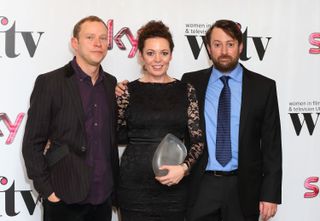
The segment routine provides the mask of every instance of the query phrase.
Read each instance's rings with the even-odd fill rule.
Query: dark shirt
[[[74,79],[76,80],[79,90],[82,102],[82,106],[84,111],[84,120],[88,152],[87,151],[86,162],[92,169],[91,185],[89,193],[86,199],[83,203],[89,203],[95,205],[103,203],[111,195],[113,184],[111,164],[110,153],[110,133],[108,125],[110,125],[110,110],[107,105],[107,97],[103,82],[105,78],[102,68],[100,67],[99,75],[95,85],[92,84],[91,77],[83,72],[77,63],[75,59],[73,59],[72,66],[76,74]]]

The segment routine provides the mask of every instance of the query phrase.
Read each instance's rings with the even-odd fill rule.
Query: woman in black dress
[[[122,221],[183,221],[186,207],[187,189],[187,178],[181,179],[186,175],[203,151],[203,135],[199,125],[199,112],[194,88],[190,85],[170,77],[167,73],[174,46],[169,28],[160,21],[150,21],[139,30],[138,49],[144,72],[141,78],[129,83],[124,94],[118,97],[118,119],[119,141],[127,145],[121,159],[118,195]],[[162,167],[170,172],[164,177],[155,177],[152,167],[152,161],[153,155],[162,138],[169,132],[182,140],[188,135],[191,144],[188,148],[187,156],[181,165]]]

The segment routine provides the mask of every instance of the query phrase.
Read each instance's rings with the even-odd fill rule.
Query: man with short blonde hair
[[[107,53],[108,47],[108,30],[106,24],[99,18],[95,16],[89,16],[79,21],[75,26],[71,43],[75,56],[73,60],[63,67],[48,73],[38,76],[31,96],[27,122],[24,136],[22,150],[28,175],[34,182],[34,186],[43,200],[44,214],[44,221],[102,221],[111,220],[111,210],[112,200],[115,190],[118,172],[118,151],[115,137],[116,133],[115,99],[114,90],[116,83],[115,77],[103,71],[101,64]]]

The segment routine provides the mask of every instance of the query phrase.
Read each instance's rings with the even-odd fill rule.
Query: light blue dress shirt
[[[234,70],[229,73],[222,73],[213,67],[208,84],[205,97],[205,114],[206,134],[209,156],[208,162],[206,170],[227,171],[234,170],[238,168],[238,145],[239,135],[240,113],[241,108],[242,86],[242,82],[243,70],[239,63]],[[220,165],[215,156],[216,148],[217,119],[219,98],[221,91],[223,87],[223,84],[219,78],[224,75],[228,75],[230,78],[228,82],[231,92],[231,120],[230,118],[232,158],[231,161],[225,166]]]

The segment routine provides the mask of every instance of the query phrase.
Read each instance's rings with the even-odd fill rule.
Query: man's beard
[[[230,72],[236,67],[238,63],[239,57],[233,58],[230,56],[226,55],[222,55],[217,59],[212,58],[213,63],[215,68],[221,72],[223,73]],[[227,63],[221,63],[220,64],[219,59],[225,59],[228,58],[229,60],[229,62]]]

